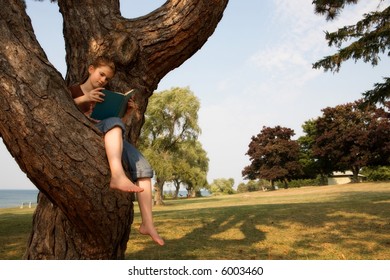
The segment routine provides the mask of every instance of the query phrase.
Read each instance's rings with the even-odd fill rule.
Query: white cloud
[[[293,48],[291,44],[284,44],[274,48],[269,48],[261,50],[251,57],[250,60],[259,68],[263,67],[270,71],[285,71],[292,67],[300,66],[304,66],[308,64],[300,52],[297,52],[295,48]]]
[[[279,25],[280,31],[274,35],[273,43],[266,47],[259,45],[259,50],[250,57],[249,62],[262,71],[269,71],[270,75],[276,77],[278,84],[286,86],[290,89],[301,86],[310,80],[315,78],[320,73],[312,69],[312,63],[321,57],[320,52],[327,49],[322,30],[321,25],[324,20],[314,14],[312,3],[305,0],[289,1],[275,0],[275,14],[272,21]],[[267,81],[273,83],[275,81]]]

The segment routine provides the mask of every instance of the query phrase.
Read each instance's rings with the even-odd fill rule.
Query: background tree
[[[249,180],[246,184],[244,183],[240,183],[237,188],[237,192],[251,192],[258,191],[267,187],[268,185],[269,187],[269,183],[268,181],[263,179],[264,180]]]
[[[180,151],[176,152],[176,156],[174,167],[174,177],[175,193],[174,198],[177,198],[178,193],[182,183],[184,185],[187,191],[189,196],[194,197],[200,192],[200,189],[207,187],[207,176],[209,159],[208,159],[206,151],[203,148],[201,143],[197,140],[192,142],[190,141],[183,142],[180,146]]]
[[[124,257],[133,217],[132,196],[108,189],[110,174],[106,159],[101,135],[75,106],[66,87],[86,77],[88,60],[104,53],[117,63],[117,73],[111,85],[114,90],[124,90],[130,87],[139,89],[135,98],[138,108],[125,125],[129,128],[127,138],[136,145],[143,122],[148,100],[162,78],[169,72],[179,66],[201,48],[214,31],[229,0],[168,0],[158,9],[145,16],[130,20],[121,16],[118,0],[87,0],[83,1],[57,0],[64,24],[63,28],[66,52],[67,73],[65,81],[49,61],[37,41],[23,0],[0,0],[0,78],[0,134],[7,148],[20,167],[40,191],[38,205],[34,214],[32,231],[24,258],[30,259],[119,259]]]
[[[315,143],[318,134],[316,128],[316,124],[314,119],[305,122],[302,126],[304,135],[298,138],[298,142],[300,146],[300,158],[299,160],[302,166],[303,172],[303,178],[315,178],[319,176],[321,186],[327,184],[327,176],[333,171],[332,166],[329,161],[325,158],[316,158],[313,154],[313,147]]]
[[[256,179],[265,179],[270,180],[272,188],[274,186],[274,180],[283,180],[287,186],[287,181],[298,176],[302,173],[302,168],[299,162],[299,144],[290,138],[296,134],[292,129],[277,126],[273,128],[264,127],[257,136],[253,136],[247,154],[250,158],[251,164],[243,169],[242,174],[245,178],[253,180]]]
[[[375,166],[371,167],[364,167],[361,172],[366,178],[366,180],[371,181],[390,181],[390,166]]]
[[[214,181],[210,184],[210,191],[214,194],[232,194],[235,192],[233,188],[234,186],[234,179],[232,178],[227,179],[221,178],[217,179],[212,180]]]
[[[171,88],[173,89],[156,93],[150,98],[148,108],[145,115],[145,124],[142,133],[142,150],[150,162],[156,172],[155,202],[158,206],[163,204],[163,189],[165,182],[172,181],[176,179],[181,181],[186,178],[176,177],[180,172],[180,168],[184,168],[182,159],[191,154],[191,150],[186,151],[185,149],[192,145],[195,150],[197,138],[201,130],[198,125],[198,111],[200,107],[200,102],[188,88]],[[178,157],[182,158],[178,161]]]
[[[361,168],[365,166],[383,164],[389,164],[390,136],[390,126],[389,113],[382,108],[378,108],[373,104],[361,110],[362,101],[358,101],[343,105],[339,105],[333,108],[329,107],[322,110],[323,115],[315,120],[316,132],[315,143],[313,144],[312,151],[314,156],[321,161],[328,162],[331,164],[332,171],[342,171],[351,170],[353,173],[353,181],[358,183],[358,175]]]
[[[330,70],[334,72],[339,71],[342,63],[350,59],[357,61],[361,59],[365,62],[370,62],[373,66],[377,65],[380,59],[380,54],[387,52],[390,57],[390,5],[382,10],[369,13],[364,15],[362,20],[358,21],[355,25],[345,26],[337,31],[332,33],[326,32],[326,36],[329,46],[335,46],[339,49],[335,54],[328,56],[312,65],[316,69],[323,67],[325,71]],[[315,12],[319,14],[326,15],[327,20],[331,20],[338,16],[347,4],[356,4],[359,0],[314,0]],[[365,92],[364,95],[367,102],[372,103],[380,102],[383,103],[390,98],[390,77],[384,77],[384,82],[375,84],[373,89]],[[350,42],[346,46],[342,46],[344,42]],[[382,0],[378,0],[378,6],[381,5]]]

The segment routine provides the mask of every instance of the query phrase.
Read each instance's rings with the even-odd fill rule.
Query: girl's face
[[[114,74],[114,73],[110,67],[106,66],[100,66],[95,68],[94,66],[89,66],[89,79],[93,87],[94,88],[98,88],[106,86],[109,81],[113,78]]]

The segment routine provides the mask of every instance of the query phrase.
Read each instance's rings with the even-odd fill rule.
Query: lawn
[[[135,218],[126,253],[126,259],[190,259],[210,259],[235,259],[252,260],[256,259],[275,260],[341,260],[345,259],[354,260],[364,259],[369,260],[390,260],[390,183],[364,183],[333,186],[315,187],[307,187],[295,189],[282,189],[270,192],[258,192],[190,199],[166,200],[166,206],[154,207],[154,217],[157,228],[166,241],[166,245],[162,247],[155,245],[149,237],[138,234],[140,219],[137,205]],[[32,209],[0,209],[0,259],[21,259],[31,226]]]

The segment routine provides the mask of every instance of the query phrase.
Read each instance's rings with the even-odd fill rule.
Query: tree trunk
[[[286,179],[283,180],[284,184],[284,188],[287,189],[288,189],[288,180]]]
[[[272,178],[270,181],[270,186],[271,184],[270,188],[271,186],[271,190],[275,190],[274,181]]]
[[[54,204],[42,193],[39,194],[39,202],[34,214],[33,229],[27,245],[29,249],[24,253],[24,259],[123,259],[126,248],[133,215],[133,206],[131,202],[127,207],[130,212],[125,211],[123,220],[124,224],[110,224],[106,231],[107,236],[111,236],[114,229],[118,230],[121,236],[117,238],[113,238],[107,242],[100,240],[103,237],[93,232],[87,233],[81,228],[75,227],[62,211]],[[85,209],[79,209],[79,211],[85,211]],[[127,217],[131,217],[130,221]]]
[[[187,198],[191,198],[190,197],[192,198],[197,197],[197,190],[196,192],[195,188],[190,187],[190,188],[185,189],[187,190]],[[199,194],[201,193],[199,189]],[[201,196],[200,194],[199,197]]]
[[[123,90],[131,87],[139,89],[136,99],[138,107],[127,124],[129,141],[136,143],[143,121],[148,99],[160,81],[168,72],[177,67],[196,52],[213,32],[227,4],[228,0],[169,0],[159,10],[132,21],[121,17],[118,0],[87,0],[83,1],[57,0],[64,19],[64,34],[68,68],[65,82],[57,70],[51,65],[36,39],[22,0],[0,0],[0,83],[0,136],[20,167],[40,191],[39,202],[33,218],[33,227],[25,255],[26,259],[123,259],[133,218],[133,196],[109,189],[110,175],[101,134],[75,106],[66,86],[81,81],[86,76],[88,60],[95,56],[104,54],[112,57],[116,63],[118,71],[111,85],[114,89]]]
[[[161,180],[163,179],[157,177],[156,184],[155,183],[154,204],[157,205],[164,205],[163,196],[163,187],[165,183],[165,180]]]
[[[321,172],[319,176],[320,176],[320,186],[323,186],[328,185],[328,176],[325,174]]]
[[[173,197],[173,199],[177,199],[178,198],[181,182],[178,180],[173,180],[174,182],[175,189]]]
[[[359,183],[359,174],[360,168],[356,166],[352,167],[352,169],[353,175],[351,181],[353,183]]]

